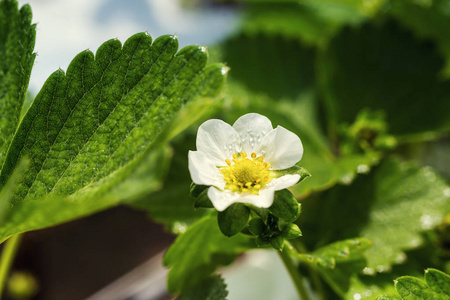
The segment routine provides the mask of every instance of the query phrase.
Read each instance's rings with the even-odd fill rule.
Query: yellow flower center
[[[264,161],[262,156],[257,157],[256,153],[252,153],[250,158],[247,158],[247,154],[245,152],[237,153],[233,154],[233,158],[231,162],[228,158],[224,161],[229,165],[220,169],[220,170],[223,175],[226,182],[225,188],[230,190],[233,192],[259,194],[259,190],[272,180],[272,172],[269,170],[270,164]]]

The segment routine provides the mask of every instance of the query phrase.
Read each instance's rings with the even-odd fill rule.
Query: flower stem
[[[299,295],[301,300],[308,300],[310,299],[303,282],[303,278],[300,273],[294,261],[291,256],[293,250],[291,245],[285,241],[285,243],[283,251],[278,251],[281,258],[291,277]]]
[[[22,234],[14,235],[8,239],[2,251],[0,259],[0,298],[2,298],[3,292],[6,285],[6,281],[7,281],[10,269],[15,257],[21,238]]]
[[[311,280],[318,294],[319,299],[324,300],[326,299],[325,293],[323,287],[321,280],[317,272],[312,266],[312,265],[308,263],[304,263],[309,272]],[[294,239],[293,241],[292,239],[292,245],[295,250],[299,253],[307,253],[307,250],[303,243],[298,239]]]

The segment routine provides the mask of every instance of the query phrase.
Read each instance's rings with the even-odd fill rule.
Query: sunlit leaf
[[[4,185],[21,157],[29,157],[30,167],[14,191],[8,216],[0,228],[0,240],[12,234],[48,226],[89,214],[116,204],[131,195],[121,193],[119,189],[131,190],[123,181],[127,179],[136,182],[133,172],[142,168],[158,170],[159,161],[148,157],[157,145],[190,123],[186,120],[176,121],[186,103],[217,97],[225,78],[224,66],[217,64],[206,66],[207,54],[204,47],[188,46],[177,53],[178,43],[174,36],[163,36],[153,41],[147,33],[139,33],[128,39],[123,46],[118,40],[109,40],[99,47],[95,56],[91,51],[85,51],[76,56],[68,68],[66,75],[61,69],[52,74],[36,97],[20,125],[10,146],[0,177],[0,185]],[[149,167],[142,166],[147,159],[156,163]],[[148,184],[147,192],[158,185]]]
[[[31,24],[32,14],[31,9],[29,5],[25,5],[19,10],[17,0],[2,0],[0,3],[0,169],[5,160],[7,151],[19,123],[20,115],[24,102],[27,91],[31,70],[34,62],[35,56],[33,52],[35,42],[36,26]]]

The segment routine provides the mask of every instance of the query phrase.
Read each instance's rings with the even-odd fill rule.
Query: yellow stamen
[[[246,152],[232,154],[232,160],[228,159],[225,160],[227,166],[221,168],[220,170],[224,177],[226,184],[225,188],[237,193],[248,193],[258,195],[260,189],[270,182],[273,177],[273,172],[269,170],[270,166],[270,163],[264,162],[264,158],[261,156],[257,157],[257,153],[252,152],[249,158]]]

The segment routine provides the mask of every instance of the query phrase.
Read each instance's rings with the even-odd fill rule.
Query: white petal
[[[268,188],[273,189],[276,191],[291,187],[292,186],[296,184],[300,179],[300,175],[296,174],[286,174],[288,175],[280,176],[282,177],[272,179],[270,183],[266,185]]]
[[[270,132],[273,128],[270,120],[266,117],[262,115],[255,113],[250,113],[240,117],[233,125],[233,127],[237,132],[241,138],[243,151],[250,153],[254,152],[266,134]]]
[[[220,190],[214,187],[210,187],[208,190],[208,196],[212,203],[215,208],[219,211],[223,211],[231,205],[235,203],[240,202],[238,200],[240,196],[239,194],[231,192],[230,190]]]
[[[207,157],[217,166],[226,166],[225,159],[230,159],[233,154],[241,151],[241,144],[239,135],[233,127],[221,120],[216,119],[212,119],[203,123],[198,130],[196,144],[198,150],[206,154]]]
[[[189,161],[188,167],[192,178],[193,182],[200,185],[212,185],[222,189],[225,187],[225,182],[223,176],[213,162],[211,162],[203,152],[199,151],[189,151],[188,155]]]
[[[231,205],[235,203],[244,203],[251,204],[257,207],[266,208],[270,207],[273,203],[274,199],[274,189],[268,188],[260,190],[259,195],[247,194],[241,194],[233,192],[229,190],[220,190],[214,187],[210,187],[208,190],[208,195],[214,207],[219,211],[223,211]]]
[[[241,197],[240,202],[251,204],[257,207],[263,208],[267,208],[271,206],[273,204],[274,198],[274,194],[275,190],[271,188],[266,188],[260,190],[258,195],[246,195]]]
[[[267,134],[262,141],[257,151],[263,155],[265,161],[270,163],[273,170],[282,170],[294,166],[302,158],[303,152],[303,146],[298,136],[290,131],[281,126],[278,126]]]

